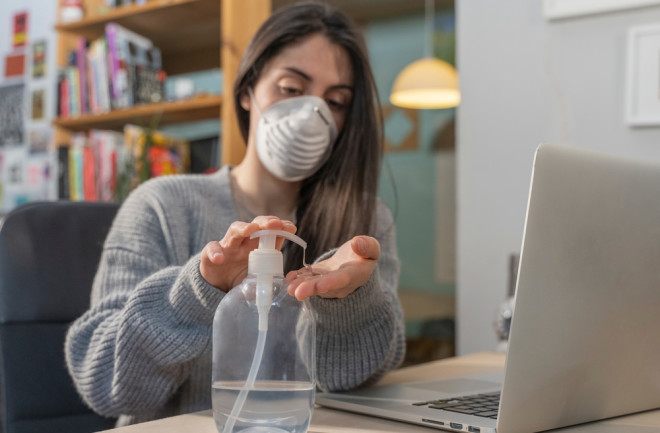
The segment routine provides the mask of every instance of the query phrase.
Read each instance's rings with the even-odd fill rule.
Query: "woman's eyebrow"
[[[283,69],[298,75],[305,80],[309,82],[313,82],[313,78],[311,76],[299,69],[294,67],[284,67]],[[353,91],[353,87],[349,85],[345,84],[336,84],[329,87],[335,89],[346,89],[352,92]]]
[[[300,76],[307,81],[311,82],[313,78],[301,70],[297,68],[293,67],[284,67],[284,69]]]

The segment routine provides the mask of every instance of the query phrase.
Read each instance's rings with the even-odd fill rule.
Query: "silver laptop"
[[[626,159],[575,148],[542,144],[536,151],[525,226],[517,286],[515,312],[511,327],[506,365],[503,374],[487,375],[373,387],[348,393],[319,393],[316,402],[324,406],[454,431],[514,433],[529,433],[658,408],[660,404],[660,164]]]

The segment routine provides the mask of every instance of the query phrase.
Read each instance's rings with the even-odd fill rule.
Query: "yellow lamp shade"
[[[390,100],[393,105],[406,108],[425,109],[435,109],[455,107],[460,104],[460,93],[458,87],[458,76],[456,70],[448,63],[435,58],[424,58],[409,65],[400,72],[393,85]]]

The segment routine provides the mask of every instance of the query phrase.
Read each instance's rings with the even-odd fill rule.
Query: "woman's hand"
[[[251,235],[260,230],[284,230],[291,233],[295,233],[297,229],[291,221],[283,220],[273,216],[258,216],[250,223],[237,221],[231,224],[222,240],[208,243],[201,252],[200,273],[208,283],[225,292],[236,286],[247,276],[248,258],[250,252],[258,247],[259,239],[250,239]],[[284,239],[278,238],[276,244],[276,249],[281,249]]]
[[[380,245],[375,238],[367,236],[357,236],[344,244],[329,258],[313,265],[313,274],[306,268],[289,272],[286,277],[289,282],[288,292],[299,300],[303,300],[315,294],[325,298],[344,298],[368,281],[375,267],[380,254]]]

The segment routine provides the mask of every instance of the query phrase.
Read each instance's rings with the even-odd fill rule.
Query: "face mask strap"
[[[263,115],[256,102],[253,91],[251,87],[248,87],[248,93],[251,100],[260,117],[263,118]],[[266,121],[268,120],[264,118]]]

